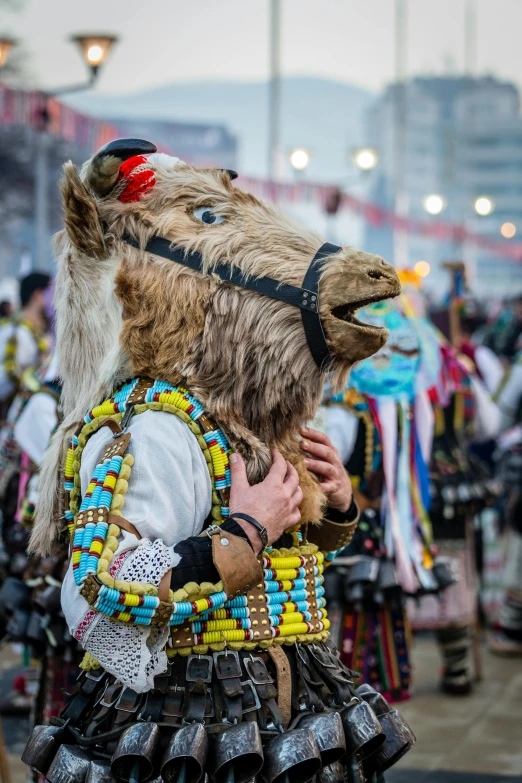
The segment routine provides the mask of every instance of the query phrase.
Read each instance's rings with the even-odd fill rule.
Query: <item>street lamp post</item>
[[[49,234],[48,217],[49,198],[48,189],[49,180],[48,161],[49,137],[47,131],[50,119],[48,102],[50,97],[91,88],[99,76],[100,68],[106,60],[111,49],[118,39],[115,35],[92,33],[72,36],[71,41],[79,46],[82,56],[90,70],[90,77],[88,82],[59,88],[42,92],[41,97],[42,101],[38,119],[37,150],[35,169],[35,217],[37,261],[41,269],[46,268],[47,262],[48,238]],[[4,66],[15,42],[10,39],[0,39],[0,68]]]

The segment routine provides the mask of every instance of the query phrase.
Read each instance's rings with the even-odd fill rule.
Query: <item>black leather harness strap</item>
[[[325,242],[316,253],[306,273],[302,287],[295,286],[267,277],[246,277],[241,269],[225,264],[218,264],[205,270],[202,254],[192,251],[186,251],[183,247],[175,246],[166,238],[156,236],[151,238],[142,249],[137,239],[126,233],[122,238],[129,245],[208,275],[215,275],[224,281],[300,308],[307,344],[317,366],[325,372],[328,368],[331,358],[319,313],[319,281],[323,262],[326,257],[339,251],[341,247]]]

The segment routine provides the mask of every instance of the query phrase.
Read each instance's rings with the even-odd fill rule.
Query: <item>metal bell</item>
[[[324,713],[307,715],[300,720],[299,724],[299,728],[309,728],[312,732],[316,740],[320,752],[323,768],[333,764],[341,759],[344,755],[346,751],[346,744],[341,717],[338,712],[326,712]]]
[[[406,722],[396,710],[380,715],[379,719],[386,735],[385,741],[381,746],[376,753],[364,761],[365,774],[369,777],[374,774],[381,774],[399,761],[411,748],[415,742],[415,736]]]
[[[321,769],[321,758],[319,748],[311,729],[298,729],[289,731],[276,737],[265,746],[265,763],[261,774],[266,783],[281,783],[286,776],[288,783],[306,783]]]
[[[108,763],[104,763],[98,760],[93,760],[91,762],[85,783],[116,783],[115,779],[112,775],[110,766]]]
[[[342,712],[342,719],[346,740],[347,754],[349,758],[355,755],[359,759],[366,758],[377,750],[385,741],[385,736],[380,723],[370,706],[364,701],[357,701]]]
[[[378,718],[383,714],[391,711],[391,707],[382,695],[368,684],[363,684],[356,689],[356,695],[370,705],[373,711]]]
[[[317,775],[317,783],[343,783],[345,780],[345,771],[343,766],[339,761],[323,767]]]
[[[47,781],[50,783],[85,783],[90,764],[90,759],[86,752],[76,746],[62,745],[59,749],[47,773]]]
[[[256,776],[263,766],[264,759],[262,741],[258,724],[252,720],[234,725],[213,737],[211,745],[211,761],[209,767],[212,777],[216,783],[225,783],[233,768],[233,777],[234,783],[245,783]]]
[[[182,727],[171,739],[164,754],[161,770],[161,776],[165,783],[175,783],[184,764],[184,777],[185,783],[198,783],[204,773],[204,767],[208,752],[208,739],[206,731],[201,724],[193,724]]]
[[[51,726],[36,726],[33,730],[21,757],[22,761],[33,770],[43,775],[46,774],[56,754],[58,749],[63,742],[65,736],[65,732],[61,727]]]
[[[149,780],[154,773],[160,740],[160,730],[156,723],[138,723],[126,729],[121,736],[111,760],[111,766],[112,774],[119,780],[128,782],[134,777],[141,782]]]

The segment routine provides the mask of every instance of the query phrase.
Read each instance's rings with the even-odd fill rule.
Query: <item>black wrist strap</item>
[[[227,519],[241,519],[247,522],[255,527],[258,531],[263,545],[263,549],[268,546],[268,534],[266,528],[259,523],[256,519],[249,515],[239,512],[233,512]]]
[[[336,523],[349,523],[355,520],[359,512],[357,504],[353,496],[350,505],[346,512],[343,512],[331,507],[327,508],[327,518]]]

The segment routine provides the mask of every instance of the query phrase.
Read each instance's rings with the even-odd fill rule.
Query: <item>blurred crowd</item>
[[[480,671],[480,633],[486,628],[490,649],[498,655],[522,655],[522,298],[486,306],[469,298],[450,298],[443,307],[430,307],[413,272],[402,272],[403,293],[397,300],[365,307],[364,321],[389,328],[389,340],[379,353],[355,366],[345,389],[326,387],[323,403],[312,425],[329,436],[350,475],[361,517],[356,536],[326,574],[332,634],[346,665],[365,681],[394,701],[410,698],[414,691],[410,658],[413,633],[429,633],[439,647],[442,661],[441,689],[451,695],[469,694]],[[26,554],[38,492],[38,468],[60,417],[60,363],[53,345],[52,278],[36,271],[21,279],[16,300],[0,301],[0,585],[0,636],[21,651],[25,669],[0,702],[0,712],[30,712],[34,723],[46,723],[60,712],[76,677],[80,652],[67,627],[60,608],[60,589],[68,559],[67,547],[58,545],[45,560]],[[36,695],[29,696],[28,680],[37,681]]]

